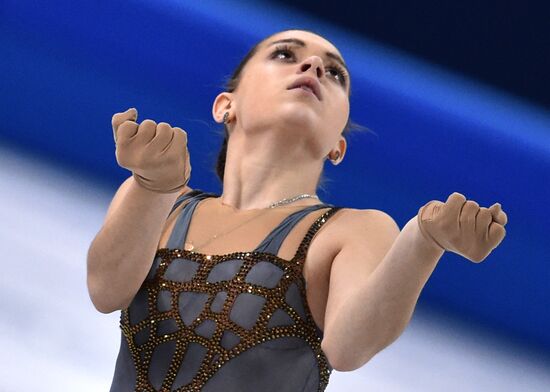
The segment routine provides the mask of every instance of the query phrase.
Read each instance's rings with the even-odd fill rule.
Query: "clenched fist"
[[[158,193],[173,193],[182,189],[189,183],[191,168],[187,143],[187,134],[182,128],[172,127],[167,123],[163,122],[157,123],[151,120],[144,120],[141,124],[137,124],[137,111],[134,107],[122,113],[116,113],[112,118],[113,134],[116,146],[116,158],[119,165],[131,171],[136,182],[145,188]]]
[[[429,202],[419,209],[417,219],[421,231],[426,238],[434,242],[440,247],[463,256],[470,260],[478,263],[484,260],[492,250],[498,246],[505,236],[506,232],[504,227],[507,222],[507,215],[501,210],[499,202],[494,204],[489,208],[481,207],[475,201],[467,200],[464,195],[455,192],[450,195],[445,203],[435,200]]]

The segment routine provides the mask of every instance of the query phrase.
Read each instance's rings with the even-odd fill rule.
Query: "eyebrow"
[[[282,39],[274,41],[267,45],[267,47],[280,43],[293,43],[298,45],[302,47],[306,47],[307,45],[305,42],[299,39],[295,38],[284,38],[286,39]],[[333,52],[328,51],[324,53],[327,57],[331,58],[336,61],[344,67],[348,73],[349,75],[349,70],[342,58],[340,56]]]

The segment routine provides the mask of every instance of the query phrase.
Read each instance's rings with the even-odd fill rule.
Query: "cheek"
[[[280,98],[279,91],[281,87],[275,84],[272,78],[259,74],[248,77],[246,84],[243,83],[242,88],[239,93],[239,104],[242,114],[257,116],[264,114],[274,107],[276,103]]]
[[[238,113],[242,126],[246,128],[249,127],[261,126],[272,121],[276,114],[274,113],[273,108],[277,106],[273,101],[273,94],[266,86],[259,82],[255,82],[259,87],[251,89],[249,85],[245,91],[244,89],[240,92],[238,106]]]
[[[350,112],[350,108],[348,98],[344,99],[340,99],[333,103],[332,107],[333,109],[329,111],[330,113],[330,120],[329,118],[330,123],[333,128],[337,128],[343,130],[348,120]]]

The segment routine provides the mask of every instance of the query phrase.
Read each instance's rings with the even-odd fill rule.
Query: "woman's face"
[[[273,123],[284,133],[284,138],[294,143],[301,140],[314,150],[315,155],[322,156],[332,149],[339,140],[349,117],[349,75],[338,50],[327,40],[315,34],[299,30],[290,30],[278,33],[260,44],[257,51],[242,70],[241,79],[233,97],[236,122],[245,130],[273,129]],[[303,78],[317,84],[319,97],[301,88],[288,89],[298,80]]]

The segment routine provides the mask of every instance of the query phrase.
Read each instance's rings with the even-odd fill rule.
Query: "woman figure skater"
[[[476,263],[482,261],[504,239],[507,218],[497,202],[488,209],[456,192],[444,202],[431,200],[401,230],[389,215],[379,210],[343,208],[321,202],[316,194],[326,158],[337,166],[345,157],[349,117],[350,75],[338,50],[324,37],[306,30],[286,30],[269,36],[253,47],[237,68],[224,91],[215,98],[212,109],[214,120],[224,124],[225,138],[216,169],[224,187],[221,196],[188,187],[191,170],[185,130],[148,119],[138,123],[135,108],[114,115],[112,121],[118,164],[133,172],[114,195],[103,226],[90,245],[87,261],[87,283],[93,305],[103,314],[121,310],[121,343],[110,391],[278,391],[324,391],[332,370],[355,371],[399,337],[409,322],[422,288],[445,251],[455,252]]]

